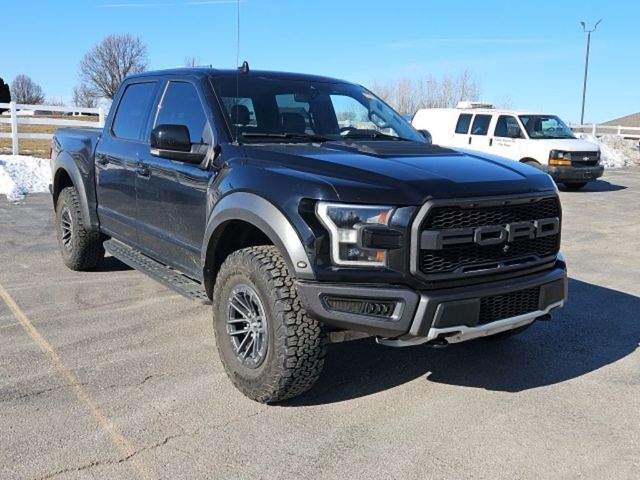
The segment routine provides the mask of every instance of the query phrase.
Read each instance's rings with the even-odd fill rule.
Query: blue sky
[[[479,1],[415,0],[377,1],[337,0],[310,1],[294,0],[244,0],[241,4],[241,60],[248,59],[252,68],[306,72],[338,77],[366,85],[395,78],[456,73],[468,68],[480,82],[482,100],[500,102],[508,98],[515,108],[556,112],[568,121],[579,121],[586,39],[579,24],[580,19],[591,23],[604,18],[592,39],[592,43],[585,121],[604,121],[640,110],[640,1],[540,0],[533,2],[486,0]],[[0,42],[0,76],[10,82],[18,73],[26,73],[43,87],[47,96],[68,99],[78,79],[78,63],[85,52],[109,33],[130,32],[142,38],[148,46],[150,69],[180,66],[188,55],[195,57],[202,63],[227,68],[236,65],[236,4],[229,0],[23,0],[2,2],[3,27]]]

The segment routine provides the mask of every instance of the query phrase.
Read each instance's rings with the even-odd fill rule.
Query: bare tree
[[[62,97],[57,97],[59,98],[54,97],[50,97],[46,99],[46,105],[57,106],[63,107],[67,105],[66,104],[62,99]]]
[[[29,76],[22,74],[16,76],[11,85],[11,91],[13,99],[16,103],[25,104],[41,104],[44,102],[45,96],[41,87],[32,80]]]
[[[412,114],[420,108],[435,108],[454,107],[460,100],[477,100],[479,96],[479,87],[475,78],[467,69],[457,75],[445,75],[439,78],[432,75],[418,79],[402,78],[382,84],[374,83],[372,90],[379,96],[402,114]]]
[[[110,100],[114,98],[120,84],[126,76],[144,71],[147,65],[147,47],[139,38],[129,34],[114,34],[106,37],[98,44],[85,54],[80,63],[80,76],[86,87],[97,94]]]
[[[96,94],[89,88],[85,84],[81,84],[81,85],[74,87],[72,97],[73,104],[78,107],[89,108],[94,108],[98,106],[98,99]]]

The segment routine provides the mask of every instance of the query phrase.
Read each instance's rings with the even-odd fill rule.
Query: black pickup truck
[[[379,343],[387,346],[444,345],[482,337],[501,337],[517,333],[564,304],[567,294],[566,265],[560,253],[561,208],[555,184],[547,174],[523,164],[484,155],[462,153],[432,145],[397,113],[364,87],[326,77],[248,70],[188,69],[150,72],[127,78],[119,89],[103,129],[60,129],[54,135],[51,159],[57,234],[64,263],[73,270],[91,270],[103,260],[105,251],[185,295],[213,306],[213,325],[220,357],[231,381],[248,397],[261,402],[276,402],[308,391],[321,373],[328,340],[354,332],[374,336]]]

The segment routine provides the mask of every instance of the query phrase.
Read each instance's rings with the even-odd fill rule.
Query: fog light
[[[388,318],[392,317],[396,309],[398,302],[393,300],[388,300],[379,301],[344,297],[324,296],[323,301],[326,308],[331,311],[379,317]]]

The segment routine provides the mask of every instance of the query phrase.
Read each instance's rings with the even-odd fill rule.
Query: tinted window
[[[267,75],[252,75],[228,76],[211,76],[211,83],[223,108],[231,135],[241,142],[309,142],[309,134],[332,140],[371,141],[388,139],[392,136],[423,143],[425,139],[419,134],[398,114],[363,87],[347,83],[318,81],[302,76],[294,78],[280,78]]]
[[[471,135],[487,135],[488,129],[492,116],[490,115],[476,115],[474,119],[471,131]]]
[[[149,112],[156,83],[139,83],[129,85],[126,89],[119,104],[113,124],[112,129],[114,135],[119,138],[133,140],[142,140],[142,136],[147,116]]]
[[[469,128],[471,121],[472,115],[470,114],[461,114],[458,119],[457,125],[456,126],[455,133],[460,134],[467,134],[469,130]]]
[[[196,90],[192,84],[184,82],[170,82],[166,90],[162,100],[162,104],[157,115],[155,125],[161,125],[165,124],[176,125],[183,125],[187,127],[190,134],[191,142],[196,144],[207,143],[204,139],[207,120],[201,103]]]
[[[518,123],[515,117],[502,115],[497,119],[494,135],[498,137],[520,138],[522,136],[522,132]]]

